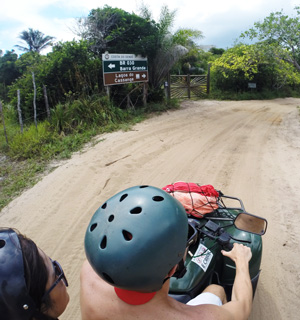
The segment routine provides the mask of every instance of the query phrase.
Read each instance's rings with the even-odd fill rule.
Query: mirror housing
[[[267,229],[267,220],[264,218],[253,215],[249,213],[243,212],[237,215],[234,222],[235,227],[240,230],[260,235],[264,235]]]

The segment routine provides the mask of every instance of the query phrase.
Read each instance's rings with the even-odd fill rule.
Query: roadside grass
[[[19,195],[27,188],[34,186],[38,182],[41,177],[47,166],[47,162],[34,160],[11,161],[8,157],[2,156],[0,160],[1,164],[0,169],[0,210],[5,206],[12,200]]]
[[[221,90],[211,90],[210,94],[209,95],[209,99],[222,100],[269,100],[279,98],[293,97],[298,98],[300,97],[300,93],[299,90],[294,90],[290,88],[285,88],[281,90],[264,90],[260,91],[254,90],[251,91],[237,92]]]
[[[7,145],[4,133],[4,129],[2,121],[0,121],[0,211],[14,199],[27,189],[33,186],[47,173],[51,172],[55,168],[49,164],[52,162],[70,158],[74,152],[78,152],[88,143],[91,145],[101,142],[97,135],[118,130],[127,131],[131,129],[133,125],[167,110],[179,108],[179,101],[171,101],[171,103],[165,103],[152,105],[150,104],[145,108],[134,111],[124,117],[120,117],[118,121],[109,121],[104,125],[81,125],[66,134],[62,131],[53,130],[49,122],[45,121],[39,123],[37,128],[32,124],[24,128],[23,134],[20,133],[20,128],[17,122],[11,120],[16,118],[10,115],[5,120],[6,131],[9,143],[9,145]]]
[[[69,159],[73,153],[82,150],[86,143],[94,145],[102,141],[96,135],[119,130],[126,131],[131,129],[133,125],[153,116],[157,115],[172,109],[178,109],[180,106],[180,101],[175,99],[165,103],[148,104],[147,108],[140,108],[124,115],[118,115],[118,120],[114,121],[107,120],[104,125],[94,124],[79,124],[76,128],[66,133],[62,130],[53,129],[48,121],[44,121],[38,124],[37,128],[32,124],[24,128],[23,134],[20,133],[20,128],[16,120],[16,115],[14,110],[10,106],[6,106],[6,116],[5,120],[6,132],[9,143],[9,146],[6,141],[3,124],[0,118],[0,211],[25,190],[35,185],[45,174],[55,169],[49,164],[53,161]],[[220,100],[251,100],[255,99],[260,100],[291,96],[296,97],[300,97],[299,92],[290,92],[283,94],[276,92],[250,92],[241,94],[229,92],[214,91],[206,98]],[[65,128],[69,128],[68,124],[56,118],[58,125],[66,125]],[[300,105],[298,108],[300,115]]]

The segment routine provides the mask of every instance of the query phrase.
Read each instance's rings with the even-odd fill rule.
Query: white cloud
[[[296,0],[252,0],[248,1],[242,0],[214,0],[206,1],[202,0],[194,1],[170,0],[143,0],[153,14],[153,19],[158,20],[162,5],[167,4],[170,10],[177,10],[174,30],[180,27],[197,29],[202,31],[205,37],[201,42],[203,44],[212,44],[216,46],[229,46],[233,44],[234,39],[240,35],[240,33],[252,27],[255,21],[261,20],[272,12],[282,10],[287,14],[291,15],[296,12],[292,9],[298,4]],[[76,18],[87,15],[91,9],[102,7],[106,4],[112,7],[117,7],[127,11],[137,13],[142,1],[138,0],[125,1],[123,0],[112,0],[108,1],[98,0],[16,0],[14,1],[2,1],[0,13],[0,48],[7,50],[12,49],[14,45],[18,43],[18,36],[20,32],[29,28],[37,29],[48,35],[54,36],[58,40],[66,41],[74,38],[74,34],[70,30]]]

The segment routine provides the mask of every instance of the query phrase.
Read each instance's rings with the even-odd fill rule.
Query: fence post
[[[4,131],[4,133],[6,140],[7,145],[9,145],[8,140],[6,129],[5,125],[4,114],[3,112],[2,103],[0,99],[0,111],[2,119]]]
[[[170,73],[168,73],[167,84],[168,84],[167,89],[167,99],[170,100],[171,98],[171,78]]]
[[[190,74],[188,74],[187,77],[187,87],[188,95],[188,99],[190,99]]]
[[[34,93],[33,105],[34,109],[34,120],[36,128],[37,128],[37,121],[36,117],[37,119],[36,106],[36,89],[35,76],[33,71],[32,74],[33,83]]]
[[[18,99],[17,108],[19,120],[21,131],[22,135],[23,133],[23,124],[21,111],[20,104],[20,91],[18,88],[17,93]]]
[[[207,80],[207,94],[211,93],[210,92],[210,70],[211,64],[208,64]]]
[[[148,83],[144,82],[143,87],[143,106],[146,107],[147,105],[147,95]]]
[[[110,86],[105,86],[107,96],[110,101]]]
[[[47,90],[45,85],[43,85],[43,91],[44,95],[45,103],[47,114],[48,119],[50,119],[50,110],[48,101]]]

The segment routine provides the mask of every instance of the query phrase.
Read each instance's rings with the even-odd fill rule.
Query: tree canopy
[[[42,32],[38,30],[34,30],[30,27],[29,30],[25,30],[20,33],[19,38],[28,45],[26,46],[28,47],[24,46],[16,45],[17,48],[25,52],[33,51],[34,52],[40,52],[44,49],[51,45],[54,38],[54,37],[49,36],[45,36]]]
[[[133,13],[129,13],[121,9],[111,7],[106,5],[103,8],[93,9],[87,17],[78,20],[77,36],[79,35],[90,44],[90,49],[99,56],[106,51],[117,53],[128,53],[139,54],[148,58],[149,66],[149,79],[151,87],[159,87],[161,83],[178,59],[189,51],[193,44],[193,40],[202,37],[202,32],[197,30],[187,29],[180,29],[172,34],[171,28],[175,19],[176,11],[172,11],[166,6],[162,6],[159,21],[155,22],[149,9],[142,4],[139,15]]]
[[[252,45],[238,44],[224,52],[221,57],[217,58],[212,64],[212,82],[217,88],[226,90],[243,91],[247,90],[248,82],[256,82],[258,90],[267,89],[277,89],[286,85],[294,85],[300,83],[300,75],[291,64],[277,57],[285,55],[286,49],[273,45],[266,47],[264,43],[258,43]]]
[[[133,13],[131,14],[121,9],[111,7],[106,5],[102,8],[93,9],[86,18],[82,18],[78,19],[78,27],[77,34],[89,42],[91,51],[99,55],[107,51],[118,53],[129,53],[152,56],[155,50],[157,40],[158,30],[157,24],[152,20],[145,19]]]
[[[243,38],[249,37],[250,40],[257,39],[262,42],[267,46],[271,45],[281,47],[287,50],[281,50],[279,58],[292,64],[300,71],[300,6],[295,8],[297,15],[294,17],[290,17],[286,15],[281,11],[272,13],[261,22],[254,23],[254,27],[245,32],[240,35]]]

